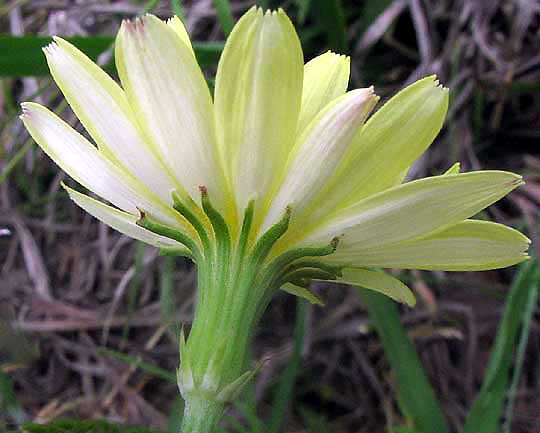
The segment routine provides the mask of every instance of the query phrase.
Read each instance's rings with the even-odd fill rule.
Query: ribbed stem
[[[306,247],[294,249],[277,257],[271,258],[272,248],[288,229],[291,212],[287,207],[282,219],[251,243],[250,238],[254,212],[254,201],[250,202],[245,212],[241,229],[236,237],[218,210],[214,208],[205,187],[201,187],[201,209],[194,209],[194,203],[185,204],[178,195],[174,195],[175,209],[189,221],[198,235],[199,241],[186,237],[183,233],[154,221],[142,212],[138,224],[156,233],[183,243],[187,248],[182,254],[190,253],[198,267],[197,304],[193,322],[187,342],[182,331],[180,342],[180,366],[177,372],[179,389],[186,403],[184,417],[180,433],[210,433],[215,431],[227,403],[234,401],[240,391],[255,373],[246,361],[254,327],[277,289],[291,277],[309,280],[312,276],[330,278],[334,275],[334,270],[325,265],[305,258],[331,254],[335,249],[337,240],[323,247]]]
[[[215,432],[218,423],[223,413],[223,403],[221,403],[209,398],[203,394],[194,394],[189,395],[189,398],[186,398],[186,403],[180,433],[211,433]]]

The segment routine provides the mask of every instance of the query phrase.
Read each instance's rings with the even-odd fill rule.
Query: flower
[[[186,218],[173,209],[172,191],[192,206],[200,201],[200,186],[204,187],[236,236],[250,199],[256,203],[252,236],[261,235],[281,218],[286,207],[292,209],[288,231],[275,247],[278,252],[301,246],[325,244],[338,237],[337,250],[324,261],[346,266],[343,281],[387,292],[392,297],[412,304],[413,298],[403,284],[389,276],[368,270],[373,267],[410,269],[479,270],[510,266],[527,258],[528,239],[515,230],[496,223],[468,219],[522,183],[521,176],[501,171],[458,172],[402,183],[409,167],[428,147],[442,127],[448,103],[448,91],[433,77],[424,78],[402,90],[365,122],[378,99],[371,88],[347,91],[350,58],[327,52],[304,65],[300,42],[290,21],[282,10],[264,13],[254,7],[241,18],[227,41],[217,72],[214,102],[196,59],[183,23],[176,17],[166,23],[149,14],[134,22],[124,21],[116,41],[116,63],[122,87],[71,44],[58,37],[44,49],[51,73],[78,118],[96,143],[96,147],[42,105],[24,102],[22,119],[31,135],[47,154],[76,181],[113,205],[108,205],[65,186],[74,202],[103,222],[135,239],[160,247],[181,248],[177,241],[137,226],[140,210],[200,243],[196,231]]]
[[[44,49],[52,76],[96,146],[47,109],[35,103],[23,103],[22,121],[36,142],[73,179],[102,199],[98,200],[65,186],[72,200],[102,222],[131,237],[161,248],[165,254],[185,254],[197,262],[199,273],[198,306],[188,341],[181,340],[180,387],[185,398],[202,389],[187,407],[205,406],[208,394],[216,401],[227,401],[252,374],[243,370],[250,331],[277,288],[318,302],[305,286],[313,279],[349,283],[384,293],[397,300],[414,305],[414,296],[401,281],[373,268],[392,268],[458,271],[492,269],[513,265],[526,259],[529,240],[518,231],[500,224],[469,219],[523,183],[521,176],[500,170],[460,173],[457,165],[442,175],[404,182],[408,169],[432,142],[444,124],[449,92],[431,75],[403,89],[369,117],[378,100],[372,88],[348,90],[349,57],[327,52],[304,64],[300,42],[291,22],[282,10],[265,13],[254,7],[240,19],[227,41],[218,65],[214,98],[198,65],[187,32],[178,17],[165,22],[151,15],[123,23],[115,43],[115,58],[121,86],[71,44],[58,37]]]

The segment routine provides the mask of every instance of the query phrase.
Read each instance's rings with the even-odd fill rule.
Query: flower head
[[[121,25],[114,50],[121,86],[71,44],[58,37],[44,50],[52,75],[95,145],[43,106],[25,102],[21,118],[34,139],[49,156],[76,181],[101,198],[101,202],[65,186],[74,202],[103,222],[132,237],[168,251],[189,255],[202,266],[211,254],[229,254],[222,266],[237,266],[232,258],[240,248],[243,254],[261,253],[259,267],[274,264],[273,272],[280,277],[265,281],[253,279],[252,284],[280,286],[293,293],[310,297],[304,286],[313,278],[363,285],[410,304],[415,299],[403,283],[371,268],[459,270],[491,269],[515,264],[527,258],[528,239],[515,230],[499,224],[469,219],[522,183],[521,176],[501,171],[482,171],[462,174],[455,170],[441,175],[403,183],[409,167],[429,146],[442,127],[448,104],[448,91],[432,76],[420,80],[398,93],[369,118],[378,100],[372,88],[348,90],[349,58],[328,52],[304,64],[300,42],[291,22],[282,10],[264,13],[253,7],[240,19],[229,38],[218,66],[214,98],[198,65],[187,32],[178,17],[165,22],[151,15]]]

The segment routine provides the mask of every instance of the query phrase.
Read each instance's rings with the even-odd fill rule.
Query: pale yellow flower
[[[116,60],[121,86],[76,48],[58,37],[45,51],[52,75],[78,118],[97,147],[46,108],[34,103],[24,103],[22,120],[37,143],[74,180],[104,200],[99,201],[67,187],[70,196],[79,206],[116,230],[157,247],[185,251],[180,239],[193,239],[192,247],[208,254],[200,229],[186,215],[188,209],[212,239],[212,225],[201,206],[201,186],[215,209],[224,216],[233,243],[238,240],[246,208],[253,201],[254,215],[249,234],[248,249],[284,218],[285,209],[291,209],[286,229],[268,253],[268,261],[296,248],[320,248],[338,239],[336,251],[320,259],[321,266],[335,265],[333,279],[381,291],[394,298],[412,304],[415,299],[403,283],[371,268],[458,270],[482,270],[512,265],[527,258],[528,238],[504,225],[469,219],[522,183],[521,176],[501,171],[483,171],[459,174],[455,169],[443,175],[402,183],[411,164],[426,150],[441,129],[448,105],[448,91],[433,77],[427,77],[402,90],[368,118],[378,99],[371,88],[348,91],[349,58],[328,52],[305,64],[296,31],[283,11],[264,14],[254,7],[239,20],[227,42],[218,67],[214,98],[197,63],[187,32],[178,17],[165,22],[151,15],[122,24],[116,42]],[[307,272],[292,281],[279,280],[287,291],[310,297],[299,285],[320,274]],[[154,222],[180,233],[174,239],[162,230],[152,231],[139,221],[141,211]],[[178,212],[178,202],[187,210]]]

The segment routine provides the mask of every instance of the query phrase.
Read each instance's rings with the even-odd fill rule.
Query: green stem
[[[210,201],[206,188],[201,186],[201,208],[195,208],[194,203],[184,203],[178,194],[173,194],[174,207],[192,226],[200,241],[193,240],[182,232],[163,225],[149,217],[143,211],[137,223],[147,229],[180,242],[188,248],[175,251],[165,250],[166,254],[174,253],[191,254],[198,267],[198,282],[196,310],[187,342],[182,332],[180,340],[180,366],[177,372],[178,385],[185,402],[185,410],[180,433],[210,433],[215,431],[227,403],[234,401],[245,384],[252,378],[256,371],[246,361],[254,327],[279,286],[291,278],[306,280],[314,277],[330,279],[339,271],[308,257],[321,257],[332,253],[336,249],[337,239],[322,247],[298,248],[273,258],[271,253],[276,243],[288,229],[291,212],[287,207],[282,218],[257,239],[251,242],[254,202],[250,202],[245,212],[240,234],[234,236],[226,221]]]
[[[203,394],[192,394],[186,401],[180,433],[214,433],[217,425],[223,413],[223,404],[214,400]]]

